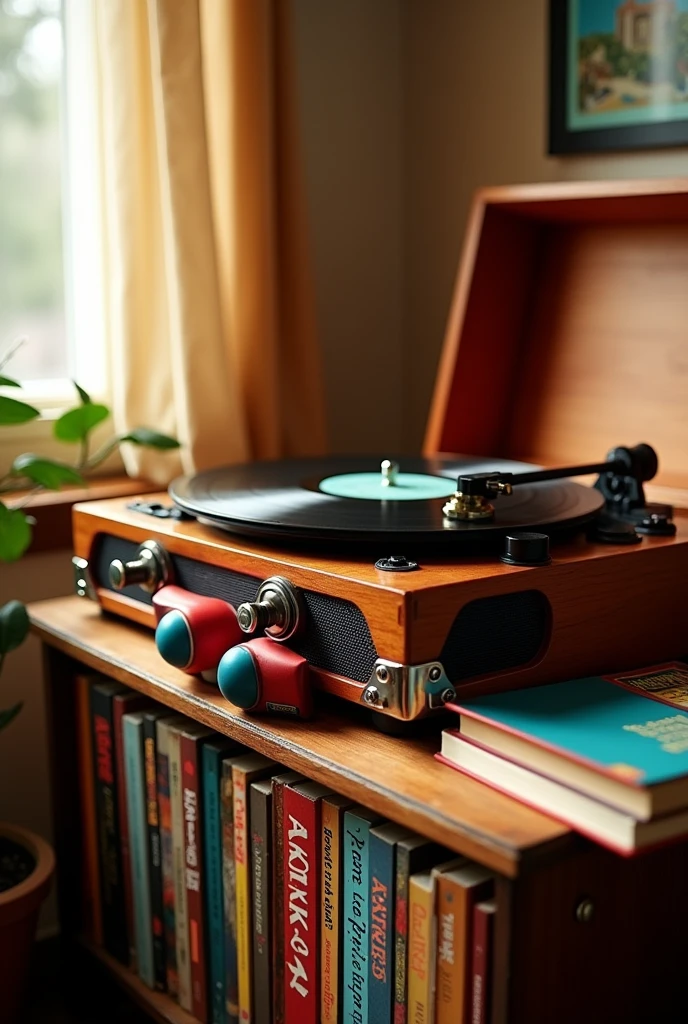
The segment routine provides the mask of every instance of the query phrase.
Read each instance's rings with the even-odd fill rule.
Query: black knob
[[[532,532],[525,532],[507,535],[505,539],[505,547],[501,559],[506,564],[518,566],[541,566],[550,564],[551,560],[549,553],[549,538],[547,534]]]

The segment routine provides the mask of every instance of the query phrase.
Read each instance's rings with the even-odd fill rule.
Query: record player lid
[[[660,456],[658,479],[646,488],[650,498],[688,508],[688,289],[688,179],[663,181],[578,183],[494,188],[476,194],[456,283],[424,446],[425,456],[448,452],[494,455],[550,466],[579,463],[611,449],[621,437],[650,437]]]

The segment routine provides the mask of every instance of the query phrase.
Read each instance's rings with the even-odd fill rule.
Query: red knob
[[[200,596],[174,585],[169,585],[157,590],[152,599],[158,624],[155,637],[157,649],[167,662],[191,674],[196,674],[216,669],[224,653],[243,639],[244,635],[238,624],[234,607],[221,599]]]
[[[310,669],[307,660],[290,649],[267,638],[261,638],[234,646],[223,655],[218,667],[218,686],[224,697],[234,705],[250,712],[266,712],[304,718],[310,718],[313,709]]]

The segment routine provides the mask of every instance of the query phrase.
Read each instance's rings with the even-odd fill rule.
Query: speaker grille
[[[309,620],[304,633],[288,644],[317,668],[339,674],[360,682],[367,682],[377,658],[377,652],[366,621],[359,608],[346,600],[306,590],[302,592],[309,614]],[[235,606],[255,598],[261,578],[210,565],[183,556],[171,555],[175,583],[192,592],[204,596],[221,598]],[[136,557],[139,544],[102,533],[97,540],[93,562],[96,581],[106,589],[114,591],[109,581],[109,565],[114,558],[129,561]],[[139,586],[131,586],[119,591],[136,601],[151,605],[151,595]]]
[[[455,683],[478,675],[490,674],[520,667],[530,662],[538,655],[548,636],[551,610],[548,600],[541,592],[533,590],[478,599],[465,605],[455,618],[440,655],[440,659],[450,680]]]

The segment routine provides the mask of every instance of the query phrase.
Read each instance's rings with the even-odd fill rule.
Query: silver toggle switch
[[[153,593],[161,586],[170,581],[172,575],[170,558],[165,550],[158,542],[150,540],[142,543],[138,550],[136,559],[126,562],[116,558],[110,563],[109,572],[109,579],[113,589],[120,590],[132,585],[138,585],[146,591]]]
[[[296,588],[284,577],[276,576],[267,579],[261,583],[254,601],[242,603],[237,609],[237,622],[244,633],[251,634],[262,631],[274,640],[283,641],[293,636],[301,627],[305,618],[305,608],[300,591]]]

